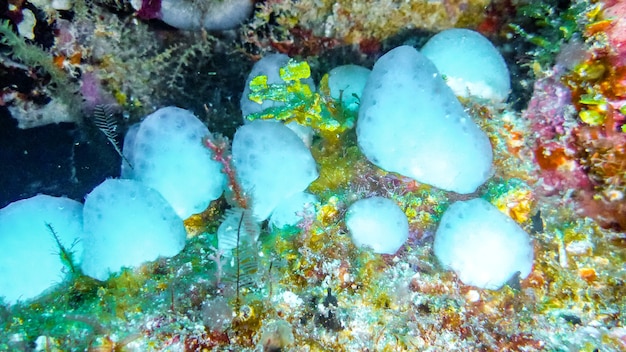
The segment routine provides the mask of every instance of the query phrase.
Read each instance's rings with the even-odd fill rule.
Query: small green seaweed
[[[282,103],[280,105],[268,108],[258,113],[251,114],[245,117],[250,120],[261,119],[273,119],[286,122],[296,122],[301,125],[311,127],[325,137],[335,140],[339,134],[354,127],[356,116],[342,107],[341,102],[334,101],[330,96],[328,86],[328,75],[324,76],[321,81],[320,93],[315,92],[302,80],[307,79],[311,76],[310,68],[307,62],[301,62],[291,59],[285,66],[280,68],[279,73],[284,83],[272,84],[268,83],[268,77],[264,75],[257,76],[249,84],[251,92],[248,96],[250,100],[260,104],[267,100]]]
[[[58,254],[60,258],[63,265],[68,268],[71,275],[75,277],[80,275],[81,273],[76,261],[73,249],[76,245],[78,240],[76,240],[68,247],[63,244],[60,239],[58,235],[54,229],[51,224],[46,222],[45,225],[53,237],[58,248]]]
[[[586,18],[585,13],[589,11],[592,6],[586,1],[579,2],[564,10],[559,9],[557,2],[549,0],[531,2],[518,8],[518,19],[525,24],[513,23],[509,24],[509,28],[518,35],[537,47],[530,54],[543,66],[551,64],[554,56],[560,52],[562,44],[575,38],[581,34],[585,24]],[[530,20],[532,24],[526,22]],[[529,28],[534,27],[532,31]]]

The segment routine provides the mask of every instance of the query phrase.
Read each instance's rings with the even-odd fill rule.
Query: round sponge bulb
[[[182,219],[205,210],[211,201],[220,197],[223,192],[226,181],[225,175],[221,172],[222,166],[214,160],[212,151],[202,145],[202,139],[210,135],[208,128],[190,111],[175,107],[164,107],[149,115],[136,127],[131,128],[125,139],[124,154],[133,166],[132,170],[123,163],[123,177],[134,179],[158,191],[171,205]]]
[[[398,173],[438,188],[463,194],[472,193],[491,176],[493,153],[489,138],[470,117],[430,60],[410,46],[400,46],[390,51],[377,60],[368,79],[361,98],[356,131],[359,148],[371,163],[387,171]]]
[[[446,82],[457,96],[467,97],[473,96],[497,102],[506,100],[511,88],[509,71],[503,57],[490,41],[479,33],[471,30],[455,28],[440,32],[430,39],[421,49],[421,53],[433,62],[439,72],[446,76]]]
[[[348,208],[345,219],[353,241],[357,247],[370,247],[375,253],[386,254],[393,254],[408,240],[409,229],[407,217],[397,204],[391,200],[381,197],[372,197],[357,201]]]
[[[81,267],[85,275],[104,281],[113,273],[125,267],[135,267],[145,262],[155,260],[160,257],[170,257],[179,253],[185,245],[186,233],[182,220],[162,196],[155,190],[133,180],[108,179],[99,185],[87,196],[83,210],[84,236],[81,241],[84,247]]]
[[[282,123],[276,121],[256,120],[248,124],[239,127],[233,139],[232,146],[232,157],[238,180],[243,188],[251,196],[253,216],[259,221],[265,220],[280,203],[294,194],[304,191],[319,175],[315,162],[310,151],[296,134]]]
[[[495,290],[500,288],[510,279],[519,273],[520,278],[525,278],[530,274],[533,262],[533,248],[529,236],[519,225],[488,202],[480,198],[471,200],[454,202],[445,212],[437,229],[434,242],[434,252],[440,263],[445,267],[454,271],[464,284]]]
[[[81,257],[83,243],[77,240],[82,236],[82,204],[67,198],[39,195],[14,202],[0,210],[0,248],[2,252],[0,259],[0,295],[6,304],[12,305],[20,301],[25,301],[35,298],[64,279],[64,273],[68,271],[62,260],[60,244],[64,249],[71,252],[76,257]]]

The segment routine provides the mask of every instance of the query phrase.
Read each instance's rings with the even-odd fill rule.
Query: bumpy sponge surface
[[[370,247],[375,253],[388,254],[393,254],[408,240],[409,228],[407,217],[397,204],[389,199],[381,197],[372,197],[370,198],[362,199],[354,203],[348,208],[345,219],[348,228],[353,242],[357,247]]]
[[[162,256],[174,256],[184,248],[186,235],[182,220],[162,196],[156,191],[136,181],[128,180],[109,179],[100,184],[87,196],[83,210],[84,236],[82,240],[84,247],[81,268],[85,274],[100,280],[105,280],[113,273],[124,267],[133,267]]]
[[[498,102],[506,100],[510,91],[510,78],[508,69],[502,56],[489,40],[476,31],[455,28],[442,31],[431,38],[421,49],[421,53],[430,59],[441,73],[445,75],[447,84],[452,88],[456,95],[465,97],[474,96]]]
[[[68,270],[62,262],[59,247],[46,223],[50,225],[64,248],[72,251],[77,259],[82,255],[82,243],[77,241],[82,235],[82,204],[67,198],[61,198],[44,195],[39,195],[34,197],[14,202],[0,210],[0,248],[3,252],[0,256],[0,294],[8,304],[13,304],[20,300],[25,301],[36,297],[50,287],[64,278],[64,273]]]
[[[411,46],[401,46],[390,51],[377,61],[370,75],[363,93],[357,124],[357,136],[360,149],[372,163],[387,171],[396,172],[427,184],[446,190],[464,194],[473,192],[491,175],[492,159],[492,148],[487,136],[471,119],[432,63]]]
[[[235,134],[232,145],[232,151],[233,163],[241,186],[251,195],[253,215],[259,221],[265,220],[280,203],[289,197],[306,189],[310,183],[319,176],[316,164],[309,150],[296,134],[280,122],[257,120],[239,128]]]
[[[124,165],[122,177],[135,179],[159,191],[172,206],[180,217],[185,218],[205,210],[209,203],[221,195],[227,178],[221,171],[221,165],[212,158],[212,152],[202,145],[202,139],[210,134],[207,127],[189,111],[174,107],[167,107],[158,110],[145,118],[138,127],[131,128],[125,139],[124,154],[134,168]]]

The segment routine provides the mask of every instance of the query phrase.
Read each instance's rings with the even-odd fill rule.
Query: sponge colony
[[[408,238],[409,229],[407,217],[395,202],[386,198],[380,197],[372,197],[370,198],[362,199],[354,203],[348,208],[345,219],[349,231],[354,244],[359,247],[370,247],[375,253],[386,254],[393,254],[405,243]]]
[[[433,36],[421,49],[421,53],[433,62],[441,74],[446,75],[446,82],[457,96],[467,97],[473,96],[498,102],[506,100],[510,91],[510,78],[508,69],[502,56],[489,40],[477,32],[466,29],[448,29]]]
[[[81,267],[85,274],[99,280],[106,280],[110,273],[118,271],[123,267],[133,267],[162,256],[173,256],[180,252],[185,244],[186,234],[182,221],[163,197],[156,191],[136,181],[109,179],[100,184],[87,196],[83,210],[84,228],[84,249]]]
[[[451,205],[444,214],[435,235],[434,246],[434,252],[440,263],[445,267],[454,271],[463,283],[470,285],[493,290],[498,289],[519,272],[520,278],[526,278],[531,271],[533,262],[533,248],[528,234],[515,222],[485,200],[479,198],[467,201],[459,201]]]
[[[54,230],[63,247],[67,250],[71,250],[78,259],[82,253],[82,243],[77,241],[82,235],[82,204],[73,200],[42,195],[14,202],[0,210],[0,247],[3,253],[0,257],[0,296],[4,297],[5,303],[13,304],[20,300],[27,300],[35,298],[63,278],[65,268],[60,255],[60,249],[46,223],[50,225]]]
[[[432,63],[411,46],[401,46],[390,51],[377,61],[369,77],[362,96],[357,125],[357,138],[360,149],[371,162],[384,170],[398,173],[424,183],[446,190],[464,194],[473,192],[491,175],[492,149],[488,137],[471,119]]]

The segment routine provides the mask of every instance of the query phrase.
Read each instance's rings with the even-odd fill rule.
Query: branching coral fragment
[[[204,141],[204,145],[214,153],[213,159],[222,164],[224,174],[226,174],[228,179],[228,186],[233,198],[240,208],[244,209],[248,209],[248,200],[244,191],[241,187],[237,179],[232,163],[232,157],[230,153],[230,145],[227,137],[219,135],[213,135],[205,137]]]

